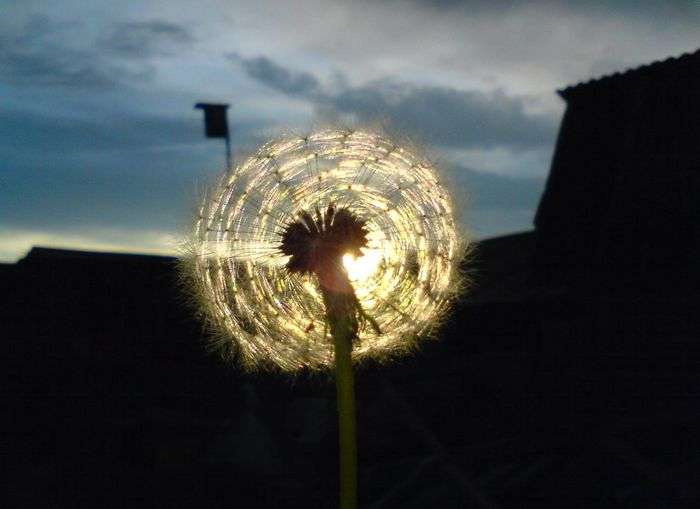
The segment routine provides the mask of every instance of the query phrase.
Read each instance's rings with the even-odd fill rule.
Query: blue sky
[[[411,0],[361,1],[156,1],[150,2],[80,1],[42,2],[0,2],[0,261],[14,261],[33,245],[170,254],[189,223],[199,191],[223,169],[223,143],[203,138],[201,112],[192,108],[197,101],[229,102],[234,151],[239,157],[267,138],[289,130],[299,132],[330,124],[379,125],[424,144],[453,183],[464,226],[478,239],[529,228],[546,178],[563,106],[554,90],[576,82],[696,49],[700,44],[700,2],[619,1],[563,2]]]

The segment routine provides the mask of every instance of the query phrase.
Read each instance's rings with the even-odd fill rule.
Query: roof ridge
[[[584,81],[579,82],[556,91],[564,100],[572,92],[602,84],[611,80],[625,78],[636,74],[658,69],[670,65],[672,65],[695,58],[700,58],[700,48],[693,51],[685,52],[676,56],[670,56],[664,59],[655,60],[649,63],[604,75]]]

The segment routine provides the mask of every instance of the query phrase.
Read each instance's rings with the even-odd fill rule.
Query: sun
[[[342,258],[343,265],[348,274],[350,281],[361,283],[369,279],[372,275],[376,273],[382,259],[382,251],[378,249],[361,248],[362,255],[356,257],[351,254],[345,254]]]

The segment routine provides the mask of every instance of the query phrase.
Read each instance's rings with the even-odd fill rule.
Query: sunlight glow
[[[355,257],[349,254],[344,255],[342,259],[343,265],[346,270],[351,281],[356,282],[355,286],[359,285],[363,285],[366,280],[375,273],[379,266],[382,256],[382,252],[377,249],[372,249],[362,248],[363,256]]]

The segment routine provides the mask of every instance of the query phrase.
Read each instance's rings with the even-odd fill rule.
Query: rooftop
[[[676,70],[683,67],[691,67],[700,66],[700,48],[693,52],[687,52],[675,57],[670,57],[663,60],[655,61],[648,64],[592,79],[587,81],[578,83],[556,91],[563,99],[568,100],[575,95],[585,90],[591,90],[609,86],[612,82],[636,79],[642,76],[651,75],[665,72],[670,69]]]

